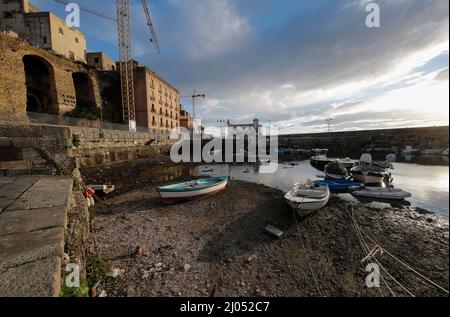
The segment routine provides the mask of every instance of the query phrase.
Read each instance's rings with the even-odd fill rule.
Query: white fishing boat
[[[158,191],[162,200],[190,200],[205,196],[214,194],[220,191],[225,190],[228,182],[228,177],[218,177],[216,178],[205,178],[192,181],[175,184],[161,187],[157,188]]]
[[[366,187],[359,190],[353,191],[352,193],[354,196],[372,198],[387,200],[402,200],[411,197],[411,193],[410,193],[398,188],[394,188],[372,187]]]
[[[384,170],[386,169],[373,165],[360,165],[351,169],[350,172],[351,176],[357,181],[367,185],[367,184],[382,185],[385,180],[390,178],[390,175]]]
[[[420,153],[420,149],[415,149],[411,146],[406,146],[405,149],[402,150],[402,153],[405,155],[411,155],[418,154]]]
[[[285,194],[285,198],[287,202],[297,213],[300,217],[304,217],[314,211],[324,207],[328,202],[331,195],[328,186],[324,185],[316,185],[312,182],[304,183],[299,183],[295,184],[292,189]]]

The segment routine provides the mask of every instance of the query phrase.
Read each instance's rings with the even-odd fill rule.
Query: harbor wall
[[[446,149],[449,145],[449,126],[443,126],[441,127],[434,127],[412,128],[373,130],[320,133],[285,135],[279,135],[279,144],[283,147],[290,147],[310,149],[317,148],[327,148],[331,151],[337,153],[347,153],[358,152],[370,149],[377,151],[389,151],[393,148],[402,149],[409,145],[421,149]]]

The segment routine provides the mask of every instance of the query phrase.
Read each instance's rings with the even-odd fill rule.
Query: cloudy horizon
[[[182,95],[191,95],[194,88],[207,95],[207,100],[199,102],[196,112],[206,124],[215,124],[220,118],[243,123],[258,117],[266,126],[269,121],[283,133],[323,132],[327,130],[326,118],[332,118],[332,131],[448,125],[449,82],[448,77],[449,33],[449,2],[444,0],[374,0],[381,8],[381,28],[369,28],[365,25],[367,0],[288,0],[282,1],[260,0],[148,0],[162,53],[157,55],[149,40],[149,34],[140,1],[132,0],[133,28],[133,57],[153,69],[179,90]],[[82,12],[80,30],[86,34],[89,51],[103,51],[117,59],[117,27],[112,22]],[[83,0],[75,2],[111,16],[115,16],[115,1],[107,0],[90,1]],[[41,10],[50,10],[61,17],[65,17],[64,6],[49,0],[31,0]],[[181,101],[190,111],[190,99]]]

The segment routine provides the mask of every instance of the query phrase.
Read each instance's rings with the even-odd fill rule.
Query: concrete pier
[[[64,236],[67,224],[67,214],[72,191],[72,179],[64,176],[20,176],[18,177],[0,177],[0,296],[59,296],[61,285],[61,263],[64,251]]]

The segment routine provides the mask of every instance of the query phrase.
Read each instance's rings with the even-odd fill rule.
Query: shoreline
[[[368,289],[365,284],[365,265],[360,261],[368,254],[362,250],[343,201],[334,196],[329,204],[306,219],[294,218],[292,211],[285,202],[281,191],[266,186],[233,180],[225,191],[204,199],[178,204],[160,204],[155,188],[158,184],[141,184],[138,169],[133,171],[135,184],[129,184],[128,190],[107,197],[106,202],[115,210],[114,214],[97,206],[93,209],[96,215],[92,222],[99,258],[124,273],[115,278],[105,277],[99,283],[109,296],[354,296],[393,296],[384,284],[378,289]],[[382,248],[398,257],[439,285],[448,286],[448,221],[424,211],[410,208],[379,208],[354,205],[354,217],[359,227],[377,242]],[[416,296],[448,296],[441,290],[417,279],[415,275],[385,253],[376,257],[394,278]],[[268,223],[284,231],[284,236],[276,241],[263,232]],[[397,296],[409,296],[406,292],[392,280],[387,281]],[[126,173],[115,167],[117,175]],[[370,250],[376,247],[374,243],[368,242]]]

